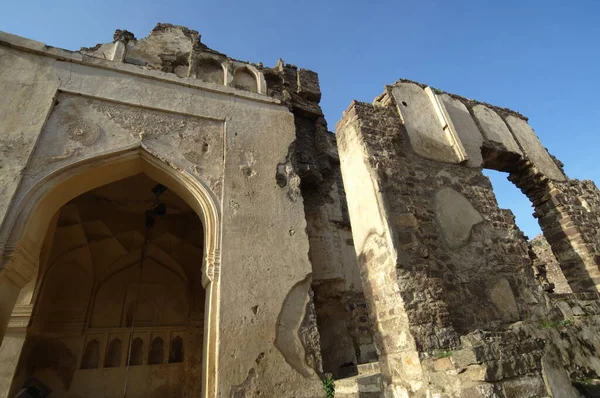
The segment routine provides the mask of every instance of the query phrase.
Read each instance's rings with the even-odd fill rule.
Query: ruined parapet
[[[535,277],[527,239],[517,227],[511,211],[499,209],[490,182],[481,172],[482,168],[493,168],[518,175],[524,162],[532,165],[543,180],[558,184],[567,182],[561,169],[543,147],[522,116],[514,112],[454,96],[410,82],[401,81],[391,86],[372,104],[353,102],[337,126],[336,133],[355,246],[366,296],[369,303],[380,358],[384,391],[389,396],[417,396],[428,393],[475,397],[496,394],[503,397],[548,395],[574,396],[567,383],[569,375],[556,355],[544,354],[554,350],[551,344],[536,340],[533,336],[516,333],[509,325],[536,322],[545,315],[545,294]]]
[[[175,75],[180,78],[197,79],[207,83],[231,87],[242,90],[267,95],[266,83],[262,71],[262,66],[247,62],[237,60],[210,48],[201,42],[201,36],[197,31],[171,24],[159,23],[153,29],[147,37],[137,40],[133,34],[125,30],[117,30],[112,43],[99,44],[91,48],[83,48],[79,51],[85,55],[111,61],[135,65],[148,70],[156,70]]]

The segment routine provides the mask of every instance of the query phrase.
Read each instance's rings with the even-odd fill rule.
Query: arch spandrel
[[[3,243],[3,266],[9,266],[19,257],[20,272],[23,279],[31,279],[36,268],[41,244],[49,224],[56,211],[72,199],[97,187],[142,173],[172,190],[188,203],[198,215],[205,230],[204,244],[206,249],[203,282],[204,286],[215,277],[215,264],[218,271],[218,241],[220,226],[218,222],[220,218],[217,195],[202,181],[196,176],[184,171],[178,170],[152,155],[143,149],[139,148],[83,160],[41,176],[36,184],[25,192],[20,192],[16,195],[20,200],[13,204],[0,233]]]

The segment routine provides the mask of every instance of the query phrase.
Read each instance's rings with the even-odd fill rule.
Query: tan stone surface
[[[498,144],[506,151],[518,154],[522,154],[518,145],[502,119],[496,112],[483,105],[479,104],[472,108],[473,114],[481,129],[481,132],[485,140]]]
[[[427,158],[450,163],[455,163],[463,160],[457,154],[453,148],[453,144],[449,139],[441,124],[436,112],[434,105],[425,91],[417,85],[412,83],[399,83],[393,86],[392,91],[398,110],[410,138],[411,144],[415,152]]]
[[[483,138],[478,128],[465,105],[457,99],[453,98],[447,94],[441,94],[439,98],[444,107],[449,119],[452,124],[451,128],[455,130],[456,134],[459,138],[468,156],[467,165],[470,167],[480,167],[482,163],[481,147],[483,143]]]
[[[516,139],[523,149],[525,155],[530,158],[541,172],[550,178],[559,181],[563,181],[565,177],[548,153],[533,130],[525,120],[511,115],[506,118],[506,122],[513,132]]]

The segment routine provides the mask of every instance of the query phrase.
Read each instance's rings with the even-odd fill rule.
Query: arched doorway
[[[72,392],[88,396],[122,396],[126,376],[130,385],[144,385],[144,389],[129,389],[128,396],[182,396],[182,388],[194,395],[213,396],[215,381],[217,303],[218,215],[212,193],[191,176],[172,168],[140,149],[78,163],[45,177],[22,197],[2,233],[8,233],[7,242],[14,241],[11,259],[2,272],[24,275],[28,268],[35,268],[30,281],[23,284],[12,313],[33,313],[28,327],[21,330],[21,340],[14,338],[18,330],[9,328],[6,336],[14,354],[19,343],[20,363],[10,383],[12,391],[17,391],[25,381],[33,377],[52,387],[56,396]],[[140,253],[144,238],[144,202],[154,198],[150,191],[159,182],[170,189],[164,196],[168,213],[157,222],[148,236],[144,273],[140,276]]]

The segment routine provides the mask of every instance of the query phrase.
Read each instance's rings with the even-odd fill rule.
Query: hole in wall
[[[492,170],[484,169],[483,174],[487,176],[491,181],[494,193],[501,209],[508,209],[512,211],[515,217],[515,222],[521,231],[525,233],[530,240],[542,233],[537,221],[533,216],[534,209],[529,200],[514,184],[507,179],[509,173]]]
[[[406,107],[407,107],[407,103],[404,101],[402,101],[402,105]]]
[[[537,265],[543,265],[543,273],[548,282],[551,284],[551,288],[554,293],[570,293],[571,289],[550,246],[546,240],[542,232],[537,219],[533,217],[534,209],[529,199],[512,182],[507,179],[508,173],[492,170],[484,169],[483,172],[490,180],[492,184],[493,190],[500,208],[511,210],[515,217],[515,222],[519,228],[526,235],[537,258],[534,263],[535,273],[540,272]]]

